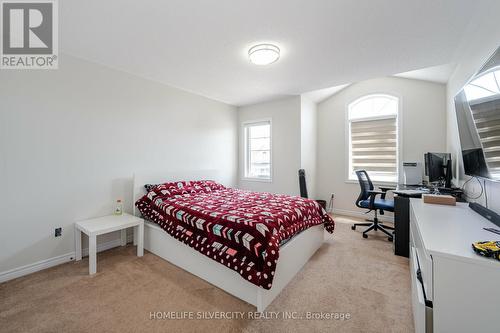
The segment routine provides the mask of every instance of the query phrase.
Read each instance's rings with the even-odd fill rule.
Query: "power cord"
[[[467,180],[462,186],[461,190],[465,192],[464,193],[465,197],[469,199],[476,200],[480,198],[483,194],[484,193],[484,189],[483,185],[478,177],[473,177],[473,176]],[[481,190],[480,194],[475,197],[472,197],[467,195],[465,190],[465,186],[473,179],[476,179],[478,182],[481,188]]]
[[[488,207],[488,198],[486,186],[486,179],[483,180],[484,187],[485,201],[485,205],[487,209]]]
[[[333,213],[334,198],[334,194],[332,192],[331,197],[329,203],[327,207],[327,211],[330,213]]]

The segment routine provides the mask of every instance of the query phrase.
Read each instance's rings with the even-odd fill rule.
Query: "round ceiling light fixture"
[[[276,45],[270,44],[259,44],[250,48],[248,52],[249,59],[253,64],[260,65],[268,65],[273,63],[277,61],[280,57],[280,49]]]

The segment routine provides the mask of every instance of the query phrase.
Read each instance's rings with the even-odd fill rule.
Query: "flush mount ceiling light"
[[[259,44],[254,46],[249,49],[248,54],[250,60],[253,64],[260,65],[267,65],[275,62],[279,59],[280,55],[280,50],[277,46],[270,44]]]

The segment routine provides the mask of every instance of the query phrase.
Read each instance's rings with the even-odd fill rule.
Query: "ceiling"
[[[442,84],[446,84],[451,76],[456,66],[455,64],[446,64],[444,65],[434,66],[416,70],[406,72],[393,75],[393,76],[403,78],[410,79],[427,81]],[[310,91],[301,95],[316,103],[320,103],[341,91],[351,84],[344,84],[342,85]]]
[[[393,76],[404,78],[421,80],[439,83],[443,84],[447,83],[456,66],[455,64],[448,64],[444,65],[434,66],[431,67],[400,73]]]
[[[332,96],[336,94],[348,86],[350,85],[348,84],[345,84],[341,85],[312,91],[304,93],[301,95],[316,103],[320,103]]]
[[[243,105],[367,79],[453,62],[454,55],[461,42],[461,37],[467,30],[471,14],[484,2],[464,0],[426,0],[412,1],[390,0],[314,0],[256,0],[250,1],[236,0],[199,1],[189,0],[105,0],[60,0],[60,48],[63,52],[234,105]],[[281,60],[269,66],[254,66],[248,60],[246,52],[250,46],[260,42],[274,42],[282,49]]]

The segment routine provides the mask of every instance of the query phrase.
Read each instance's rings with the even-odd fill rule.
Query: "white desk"
[[[500,262],[477,255],[473,250],[471,244],[477,241],[500,240],[500,236],[482,229],[486,227],[499,228],[472,210],[464,203],[457,203],[457,206],[443,206],[423,203],[421,199],[411,199],[410,224],[410,265],[412,280],[412,292],[413,310],[416,332],[470,332],[478,330],[488,332],[498,332],[500,328],[500,317],[498,313],[498,301],[500,297],[500,290],[497,285],[500,280]],[[422,278],[422,283],[417,277],[418,268]]]
[[[82,260],[81,235],[82,232],[86,234],[89,238],[89,274],[91,275],[96,273],[96,250],[96,236],[116,231],[121,230],[121,244],[122,246],[126,245],[126,229],[130,227],[134,227],[134,241],[137,241],[137,256],[141,257],[143,254],[144,224],[143,219],[125,213],[121,215],[112,215],[75,222],[75,237],[76,261]]]

